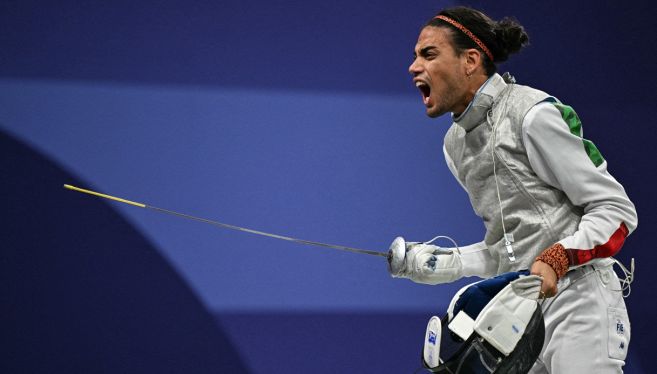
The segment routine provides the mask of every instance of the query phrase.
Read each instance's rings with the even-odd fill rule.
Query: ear
[[[476,49],[473,48],[465,50],[463,53],[464,59],[464,65],[465,71],[467,76],[473,75],[479,68],[480,66],[483,67],[482,52]]]

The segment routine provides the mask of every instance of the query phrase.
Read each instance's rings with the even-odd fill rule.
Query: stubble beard
[[[454,94],[454,90],[449,89],[435,101],[436,103],[433,108],[427,108],[426,113],[428,117],[432,118],[436,118],[441,116],[451,111],[454,105],[456,99]]]
[[[450,81],[449,81],[442,93],[436,101],[434,108],[427,108],[427,115],[431,118],[437,118],[449,112],[453,113],[462,106],[464,110],[469,102],[465,96],[465,92],[464,87],[468,86],[465,78],[457,77]],[[462,113],[455,113],[456,115],[460,115]],[[463,104],[466,100],[468,102],[463,105]]]

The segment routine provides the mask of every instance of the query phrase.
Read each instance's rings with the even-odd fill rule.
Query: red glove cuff
[[[567,273],[569,266],[569,261],[567,253],[565,248],[561,244],[557,243],[544,250],[536,259],[536,261],[540,261],[545,263],[549,265],[555,272],[557,276],[557,280]]]

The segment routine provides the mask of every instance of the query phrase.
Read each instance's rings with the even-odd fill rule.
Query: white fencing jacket
[[[607,170],[607,163],[593,143],[583,138],[581,122],[572,108],[551,97],[531,107],[522,120],[522,141],[531,169],[542,182],[564,193],[574,206],[581,209],[583,214],[575,232],[564,234],[557,240],[568,252],[571,267],[577,267],[597,259],[610,257],[617,253],[626,238],[637,227],[637,217],[634,205],[629,199],[623,187]],[[500,259],[484,241],[461,248],[464,276],[490,277],[501,271]],[[455,125],[461,122],[467,123],[468,117],[482,117],[487,98],[491,104],[508,86],[496,73],[477,92],[472,104],[459,116],[455,118]],[[446,162],[453,175],[468,192],[467,188],[459,177],[459,170],[444,146]],[[479,127],[480,118],[472,122]]]

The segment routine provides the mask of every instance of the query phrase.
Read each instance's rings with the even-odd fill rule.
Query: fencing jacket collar
[[[464,112],[457,116],[452,114],[453,121],[466,131],[472,130],[484,121],[488,111],[492,106],[495,98],[506,88],[507,84],[501,76],[496,73],[489,78],[477,91],[473,99],[464,111]]]

